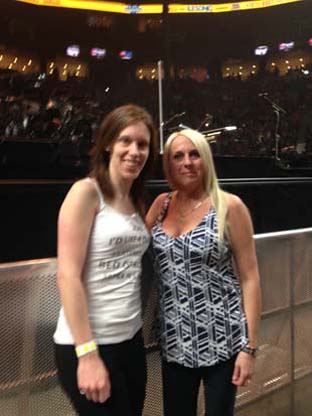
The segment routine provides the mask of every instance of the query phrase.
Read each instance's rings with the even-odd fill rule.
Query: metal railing
[[[312,311],[312,228],[284,232],[255,235],[262,284],[263,304],[260,344],[260,352],[256,361],[256,372],[252,382],[247,387],[239,389],[237,397],[236,416],[261,416],[265,415],[284,416],[310,416],[312,409],[310,389],[312,378],[312,337],[311,333]],[[1,336],[0,355],[0,400],[1,416],[70,416],[74,414],[70,404],[58,385],[54,362],[52,338],[60,305],[56,282],[56,258],[23,262],[0,264],[0,332]],[[148,385],[144,416],[162,416],[162,403],[160,362],[158,350],[149,347],[152,338],[151,333],[155,297],[151,296],[145,311],[145,324],[144,333],[146,341],[148,357]],[[200,394],[198,415],[203,415],[203,400]]]

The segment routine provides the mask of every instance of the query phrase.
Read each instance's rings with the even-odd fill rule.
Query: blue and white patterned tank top
[[[155,269],[159,277],[159,302],[160,338],[163,358],[169,362],[174,362],[184,366],[193,368],[214,365],[222,361],[228,360],[248,343],[246,318],[242,305],[241,289],[233,267],[231,249],[227,240],[220,246],[218,242],[217,214],[212,206],[204,217],[199,225],[192,230],[178,237],[171,237],[162,230],[162,218],[155,225],[152,230],[153,249],[155,258]],[[170,195],[164,205],[165,208],[169,205]],[[165,209],[161,218],[166,214]]]

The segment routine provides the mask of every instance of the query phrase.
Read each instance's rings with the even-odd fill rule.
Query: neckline
[[[100,204],[98,214],[103,208],[107,208],[106,207],[117,214],[123,217],[130,219],[135,218],[139,215],[137,211],[136,211],[131,214],[122,213],[108,203],[105,199],[105,197],[102,192],[99,186],[97,179],[94,177],[87,177],[86,179],[93,182],[98,193],[100,201]]]
[[[198,224],[191,229],[177,236],[172,236],[165,231],[163,227],[163,223],[162,221],[159,225],[159,227],[164,235],[170,239],[172,240],[176,240],[180,238],[183,238],[190,234],[204,222],[207,218],[211,212],[214,208],[211,204],[209,208],[202,218]]]
[[[137,218],[138,214],[138,212],[136,211],[131,214],[129,214],[123,213],[118,210],[106,202],[105,202],[104,206],[106,207],[115,213],[121,216],[126,218],[131,219]]]

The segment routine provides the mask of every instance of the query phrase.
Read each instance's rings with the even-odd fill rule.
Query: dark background
[[[221,61],[226,58],[252,58],[254,47],[263,44],[276,48],[279,42],[294,40],[297,47],[307,50],[307,39],[312,37],[312,1],[308,0],[289,5],[251,11],[197,15],[171,15],[161,24],[143,32],[139,30],[139,22],[147,16],[105,14],[111,19],[109,27],[92,27],[87,23],[89,16],[95,12],[32,6],[9,0],[0,0],[0,46],[33,52],[40,56],[43,68],[49,59],[60,53],[64,54],[67,44],[79,43],[86,54],[91,46],[101,46],[108,49],[107,60],[102,64],[96,64],[91,70],[91,75],[116,79],[138,65],[148,62],[155,62],[159,59],[167,59],[167,64],[205,64],[212,75],[218,76]],[[1,239],[0,261],[5,262],[56,256],[56,226],[58,210],[73,180],[83,174],[73,169],[55,170],[49,175],[50,153],[45,146],[29,147],[29,142],[27,149],[12,152],[8,155],[13,159],[11,171],[2,171],[0,187],[1,221],[0,227]],[[240,196],[250,209],[256,233],[311,227],[312,178],[304,178],[310,172],[280,169],[273,158],[263,161],[248,158],[216,159],[217,169],[221,178],[221,185],[227,190]],[[150,198],[167,189],[166,183],[160,179],[149,183]],[[134,50],[134,61],[126,63],[116,59],[116,55],[122,49]],[[263,177],[278,176],[282,179],[259,179]],[[259,177],[253,180],[239,179],[244,177]],[[50,182],[33,178],[49,178]],[[19,180],[30,176],[32,180]],[[228,2],[216,0],[212,3]]]
[[[5,262],[52,257],[56,256],[56,228],[58,211],[68,190],[71,185],[71,181],[55,182],[50,183],[5,181],[0,184],[1,224],[1,239],[0,262]],[[239,195],[250,209],[254,224],[255,232],[260,233],[310,227],[311,223],[312,189],[312,178],[286,178],[282,179],[243,179],[221,180],[221,186],[226,190]],[[149,181],[149,199],[168,189],[165,180]]]

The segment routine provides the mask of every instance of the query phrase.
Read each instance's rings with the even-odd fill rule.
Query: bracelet
[[[77,358],[79,358],[87,354],[97,350],[97,346],[94,340],[92,340],[90,341],[85,343],[77,346],[76,345],[75,350]]]
[[[258,350],[258,348],[253,348],[248,346],[244,346],[241,350],[242,351],[254,357],[255,357]]]

